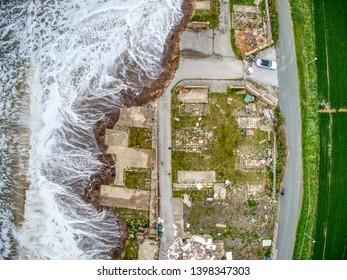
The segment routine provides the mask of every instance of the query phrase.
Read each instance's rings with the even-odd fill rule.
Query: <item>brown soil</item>
[[[156,99],[162,95],[171,82],[179,65],[179,42],[181,33],[184,31],[190,21],[195,10],[195,0],[185,0],[182,5],[182,10],[184,14],[182,21],[173,29],[165,44],[165,48],[166,52],[163,57],[161,64],[165,71],[148,87],[144,88],[141,94],[134,98],[130,97],[135,95],[131,92],[127,91],[122,92],[123,105],[127,107],[143,105]],[[84,187],[84,197],[86,201],[91,203],[99,210],[112,210],[111,208],[100,205],[95,195],[96,191],[103,184],[111,184],[115,178],[115,163],[112,156],[106,154],[107,147],[105,143],[105,137],[106,129],[113,128],[119,117],[119,109],[115,108],[114,110],[106,114],[105,118],[95,124],[93,129],[96,140],[101,153],[98,159],[103,163],[102,169],[97,173],[91,176],[89,182]],[[120,230],[123,237],[115,247],[120,249],[112,249],[111,254],[113,259],[121,259],[129,236],[128,231],[124,223]]]

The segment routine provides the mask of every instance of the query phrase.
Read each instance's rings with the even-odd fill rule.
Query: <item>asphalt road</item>
[[[298,77],[294,38],[289,4],[287,0],[278,0],[279,24],[280,24],[279,41],[277,47],[278,77],[280,93],[279,103],[286,120],[285,128],[287,137],[288,152],[287,167],[284,183],[285,195],[280,197],[280,203],[279,224],[277,240],[277,259],[292,259],[295,241],[297,225],[302,203],[302,158],[301,125],[301,120]]]

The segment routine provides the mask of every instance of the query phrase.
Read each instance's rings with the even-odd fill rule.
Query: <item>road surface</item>
[[[278,77],[280,93],[280,104],[281,110],[286,120],[285,130],[286,130],[288,150],[287,168],[284,180],[285,195],[280,197],[280,203],[279,224],[277,240],[277,259],[292,259],[295,241],[297,225],[302,203],[302,165],[301,120],[299,90],[298,77],[294,37],[288,0],[279,0],[278,5],[280,30],[279,35],[279,42],[277,47]]]

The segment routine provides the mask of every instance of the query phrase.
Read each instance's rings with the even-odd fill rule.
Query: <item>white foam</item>
[[[148,87],[163,71],[161,64],[166,39],[174,25],[178,23],[182,16],[181,7],[182,0],[112,0],[106,1],[81,0],[77,1],[45,1],[44,3],[32,2],[22,7],[22,18],[26,15],[26,19],[11,24],[21,42],[19,52],[21,57],[29,57],[31,62],[30,91],[31,117],[29,121],[31,129],[31,143],[29,175],[31,183],[26,195],[24,223],[16,235],[19,246],[20,258],[29,259],[77,259],[108,258],[120,235],[115,224],[116,218],[109,212],[98,212],[82,200],[83,186],[90,176],[99,170],[103,164],[96,158],[100,153],[93,135],[93,124],[104,117],[106,113],[122,105],[121,90],[130,90],[135,94],[139,94],[143,87]],[[9,100],[1,100],[0,107],[6,116],[11,113],[11,104],[5,104]],[[7,73],[0,77],[5,81],[11,81],[11,76]]]

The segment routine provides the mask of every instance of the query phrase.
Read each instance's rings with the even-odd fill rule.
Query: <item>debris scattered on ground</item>
[[[270,240],[263,240],[262,242],[262,246],[265,247],[270,247],[272,245],[272,241]]]
[[[190,200],[190,196],[188,194],[184,194],[183,199],[183,203],[189,207],[189,209],[192,205],[191,201]]]
[[[166,259],[171,260],[209,260],[220,259],[225,256],[224,247],[222,243],[213,243],[212,239],[208,236],[206,237],[194,235],[184,241],[180,238],[177,238],[174,242],[170,247],[166,255]]]

